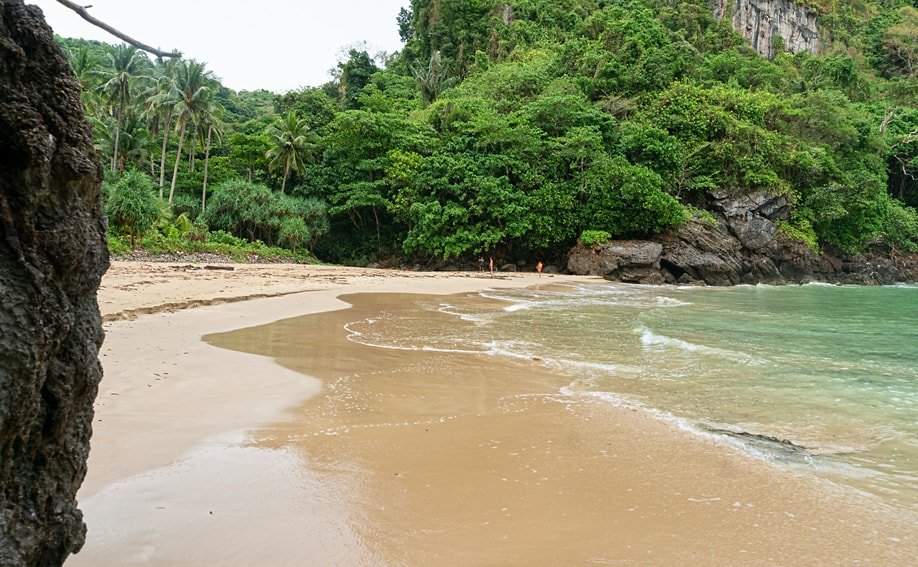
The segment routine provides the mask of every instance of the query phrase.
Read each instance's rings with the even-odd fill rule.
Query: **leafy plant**
[[[578,241],[585,247],[592,247],[596,245],[608,242],[613,238],[609,232],[598,230],[586,230],[581,233]]]
[[[105,210],[111,224],[123,227],[127,230],[132,248],[136,243],[136,237],[142,236],[153,224],[156,219],[160,216],[162,208],[161,202],[156,195],[156,186],[149,177],[135,170],[129,170],[115,183],[107,187]]]

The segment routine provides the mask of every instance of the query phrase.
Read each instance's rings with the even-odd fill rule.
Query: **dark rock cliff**
[[[97,354],[103,337],[95,293],[108,263],[100,190],[101,171],[84,117],[77,83],[38,7],[25,6],[21,0],[0,0],[0,531],[0,565],[58,565],[83,545],[86,529],[74,498],[86,472],[94,400],[102,373]]]
[[[778,224],[790,217],[790,207],[785,197],[755,193],[736,196],[712,194],[712,220],[691,220],[674,232],[663,236],[656,241],[616,241],[589,248],[575,247],[568,257],[568,271],[577,274],[600,275],[610,280],[646,284],[670,283],[720,286],[757,283],[794,284],[818,281],[837,283],[875,285],[918,281],[918,256],[891,257],[866,255],[854,258],[840,258],[827,254],[818,255],[804,243],[782,234]]]

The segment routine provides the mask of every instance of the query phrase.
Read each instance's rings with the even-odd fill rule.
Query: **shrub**
[[[157,195],[157,188],[151,179],[144,174],[132,169],[128,171],[115,184],[107,186],[105,210],[111,224],[117,227],[122,227],[127,230],[131,246],[135,246],[135,237],[140,237],[147,231],[160,216],[162,209],[161,202]]]
[[[901,248],[909,252],[918,252],[918,212],[913,208],[908,207],[895,200],[890,199],[886,220],[884,224],[883,239],[888,245]]]
[[[605,231],[599,230],[584,230],[579,239],[581,244],[586,247],[591,247],[595,245],[607,242],[611,240],[611,234]]]
[[[805,219],[797,219],[792,222],[779,222],[779,232],[793,239],[800,240],[809,246],[814,253],[819,254],[820,250],[817,236],[810,223]]]

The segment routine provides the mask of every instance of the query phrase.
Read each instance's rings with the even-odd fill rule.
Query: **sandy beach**
[[[915,517],[889,511],[882,503],[803,474],[787,472],[716,443],[687,434],[645,412],[596,403],[573,403],[557,393],[567,380],[541,367],[464,354],[393,351],[349,342],[342,326],[390,310],[409,309],[425,295],[466,294],[487,288],[601,282],[593,278],[537,274],[423,273],[319,266],[235,265],[233,270],[206,270],[202,266],[115,262],[98,294],[107,334],[100,354],[105,371],[97,403],[89,471],[78,498],[88,526],[87,545],[67,565],[761,565],[904,565],[918,562]]]

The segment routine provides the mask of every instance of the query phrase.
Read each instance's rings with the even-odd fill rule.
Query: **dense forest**
[[[795,213],[781,229],[816,248],[851,254],[873,247],[918,252],[918,8],[909,0],[810,1],[808,8],[820,14],[820,54],[789,53],[777,39],[774,58],[761,57],[726,21],[715,19],[709,0],[414,0],[393,19],[404,43],[402,51],[382,57],[352,48],[326,85],[281,94],[231,91],[205,65],[192,59],[155,61],[131,47],[59,38],[84,89],[83,99],[107,173],[105,187],[113,251],[138,246],[158,250],[201,244],[275,246],[338,263],[429,261],[492,254],[501,259],[561,257],[580,237],[652,237],[704,212],[712,191],[765,191],[789,196]]]

